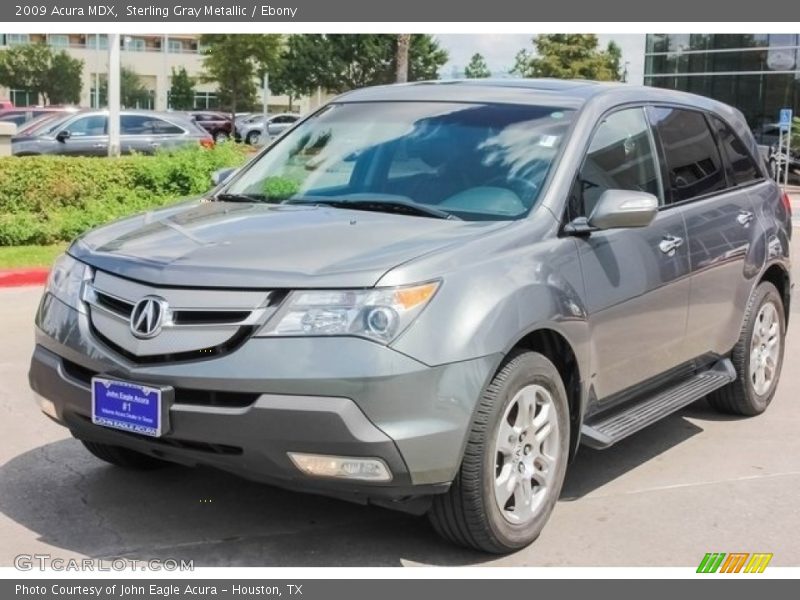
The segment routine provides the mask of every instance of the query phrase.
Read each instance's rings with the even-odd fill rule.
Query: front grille
[[[205,390],[192,388],[174,387],[174,404],[229,408],[244,408],[250,406],[256,401],[260,394],[256,393],[235,392],[211,390]],[[62,359],[64,372],[73,379],[89,386],[92,378],[100,373],[67,360]],[[141,382],[146,385],[146,382]]]
[[[97,291],[95,293],[98,304],[102,307],[126,319],[130,318],[133,308],[133,304],[107,294]]]
[[[224,355],[237,349],[249,338],[254,329],[250,327],[242,327],[230,338],[224,342],[214,346],[193,350],[141,356],[129,351],[102,334],[92,324],[91,329],[96,338],[111,350],[131,361],[138,364],[152,364],[184,362],[215,358]]]
[[[222,324],[235,324],[245,320],[251,313],[248,311],[224,311],[181,310],[173,312],[173,323],[176,325],[199,325]]]
[[[93,280],[84,284],[81,296],[88,306],[90,329],[96,339],[110,350],[135,363],[149,364],[210,359],[234,351],[272,316],[286,295],[286,290],[228,290],[209,288],[182,288],[166,286],[152,286],[97,270]],[[155,297],[161,308],[155,317],[145,304],[141,316],[158,319],[152,335],[144,335],[147,331],[133,332],[131,321],[134,310],[142,298]]]

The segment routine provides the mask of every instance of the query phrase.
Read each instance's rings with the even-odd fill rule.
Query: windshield
[[[561,145],[573,112],[555,107],[512,105],[417,102],[334,103],[288,133],[225,190],[227,196],[240,195],[272,202],[323,202],[333,205],[351,205],[357,202],[409,204],[424,205],[465,220],[507,220],[524,216],[537,201],[548,172]]]

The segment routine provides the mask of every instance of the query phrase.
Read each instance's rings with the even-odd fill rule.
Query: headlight
[[[388,344],[405,329],[424,308],[434,295],[439,286],[437,281],[410,286],[361,290],[337,290],[297,291],[292,293],[284,305],[266,324],[258,335],[265,336],[341,336],[348,335],[364,337]]]
[[[88,266],[83,264],[66,254],[62,254],[55,261],[49,275],[46,287],[46,291],[73,308],[80,309],[80,294],[83,281],[91,276],[91,272]]]

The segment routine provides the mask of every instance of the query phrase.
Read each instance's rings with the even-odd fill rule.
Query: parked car
[[[14,105],[12,101],[3,99],[4,100],[0,100],[0,110],[14,109]]]
[[[0,121],[5,122],[12,122],[16,124],[19,130],[24,125],[43,116],[54,115],[62,115],[73,114],[81,110],[75,107],[61,106],[47,106],[45,107],[27,107],[13,108],[0,110]]]
[[[263,115],[257,114],[247,119],[237,126],[236,134],[237,140],[242,140],[251,145],[259,145],[262,140],[262,136],[264,132],[264,120]],[[300,116],[296,114],[285,113],[268,116],[268,121],[267,130],[269,139],[275,137],[281,134],[299,120]]]
[[[205,111],[197,111],[189,113],[191,117],[201,127],[211,134],[215,142],[221,142],[227,140],[231,135],[233,130],[233,126],[229,115],[225,115],[219,112]]]
[[[204,464],[277,485],[428,515],[436,530],[452,542],[496,554],[521,548],[538,537],[559,497],[568,463],[581,445],[604,449],[703,397],[720,412],[743,416],[761,414],[772,400],[780,377],[790,299],[790,204],[756,157],[757,147],[740,111],[710,99],[657,88],[547,79],[386,86],[349,92],[302,122],[237,172],[219,173],[218,184],[205,198],[119,221],[82,235],[55,264],[37,314],[30,382],[45,413],[64,426],[100,460],[130,468]]]
[[[108,152],[108,111],[83,111],[47,121],[12,138],[12,154],[19,156],[46,154],[56,154],[78,156],[106,156]],[[151,154],[160,149],[176,148],[184,145],[199,144],[210,147],[215,143],[208,133],[190,119],[177,113],[161,113],[149,111],[123,110],[120,114],[120,142],[122,155],[134,152]]]

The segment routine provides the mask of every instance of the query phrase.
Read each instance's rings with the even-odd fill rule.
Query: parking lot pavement
[[[26,374],[32,347],[32,319],[41,288],[0,290],[0,565],[9,566],[18,553],[48,553],[58,557],[193,558],[196,566],[360,566],[431,565],[696,566],[706,552],[773,552],[772,565],[800,565],[800,410],[800,341],[797,309],[789,333],[782,382],[770,409],[761,417],[744,419],[719,416],[702,401],[603,452],[582,449],[568,473],[565,489],[548,526],[535,545],[502,559],[457,549],[438,539],[423,519],[275,489],[206,469],[169,468],[147,473],[127,472],[106,465],[89,455],[64,430],[39,414],[27,385]]]

